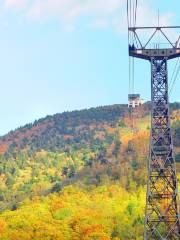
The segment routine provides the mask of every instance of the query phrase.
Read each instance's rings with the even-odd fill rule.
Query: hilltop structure
[[[146,102],[144,100],[140,98],[140,94],[129,94],[128,97],[128,108],[135,108],[140,106],[144,104]]]

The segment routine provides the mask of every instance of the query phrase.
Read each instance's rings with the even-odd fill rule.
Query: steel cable
[[[180,58],[178,58],[177,63],[176,63],[174,71],[172,77],[170,85],[169,96],[171,96],[175,85],[177,79],[180,72]]]

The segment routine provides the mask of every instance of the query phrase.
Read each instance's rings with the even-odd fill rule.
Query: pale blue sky
[[[124,0],[28,0],[0,0],[0,81],[1,85],[0,104],[0,135],[4,134],[12,129],[33,121],[47,115],[65,111],[119,103],[126,103],[128,91],[128,62],[127,41],[125,16],[126,16]],[[158,7],[161,13],[161,20],[162,24],[173,24],[180,25],[180,4],[179,0],[153,0],[145,1],[141,0],[139,6],[139,22],[147,24],[156,21]],[[138,60],[136,63],[136,80],[135,89],[146,100],[150,100],[150,67],[148,63]],[[178,89],[180,89],[180,82],[178,78],[171,100],[172,101],[180,101],[180,97]]]

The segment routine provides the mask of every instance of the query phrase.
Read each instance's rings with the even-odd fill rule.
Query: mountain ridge
[[[52,115],[47,115],[46,117],[36,120],[32,123],[27,124],[12,131],[0,137],[0,154],[4,154],[5,152],[9,150],[8,147],[15,148],[18,142],[18,147],[22,147],[26,145],[32,141],[36,139],[36,136],[43,134],[46,129],[50,129],[51,127],[55,127],[57,131],[63,131],[63,127],[67,127],[72,124],[75,126],[82,124],[88,124],[94,121],[99,121],[97,122],[106,121],[113,121],[120,117],[123,117],[127,112],[127,104],[115,104],[113,105],[101,106],[94,108],[80,110],[76,110],[68,112],[59,113]],[[69,135],[68,130],[66,135]],[[60,125],[61,129],[58,129]],[[27,140],[29,136],[29,141]]]

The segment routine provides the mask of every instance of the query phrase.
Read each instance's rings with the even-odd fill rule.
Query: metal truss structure
[[[179,37],[175,44],[170,41],[168,37],[163,31],[164,28],[174,28],[172,27],[163,27],[135,28],[128,28],[133,37],[130,38],[134,40],[129,45],[129,55],[133,57],[149,60],[151,64],[151,95],[152,107],[151,134],[150,157],[148,167],[148,181],[147,188],[146,211],[144,236],[144,240],[180,240],[180,221],[179,216],[178,193],[175,162],[173,155],[173,143],[170,124],[169,97],[168,96],[168,74],[167,63],[169,59],[180,57],[180,52]],[[159,43],[156,48],[149,48],[149,44],[157,32],[163,35],[168,42],[170,48],[159,48]],[[138,35],[137,30],[142,30],[155,29],[154,32],[143,46]],[[180,28],[176,26],[175,28]]]

